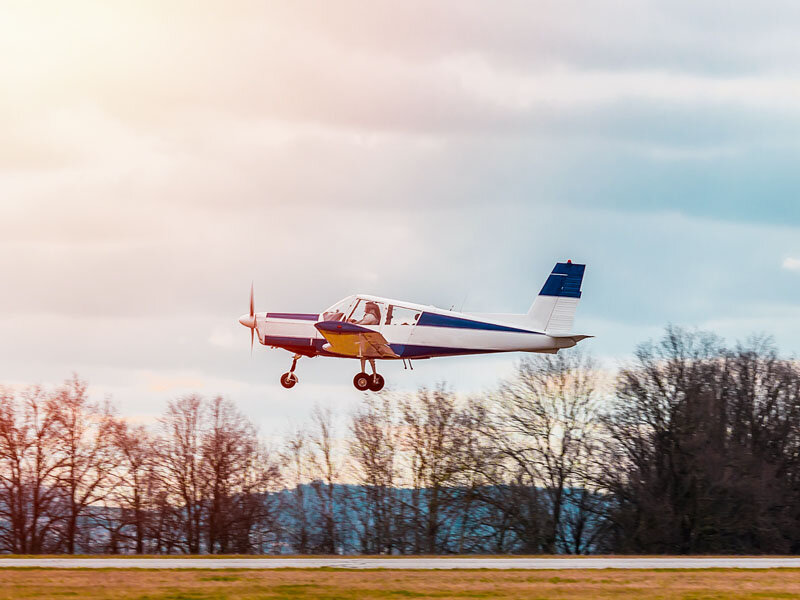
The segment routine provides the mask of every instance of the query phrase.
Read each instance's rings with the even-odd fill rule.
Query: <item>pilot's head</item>
[[[375,302],[368,301],[365,306],[365,314],[372,314],[378,318],[380,318],[380,310],[378,306]]]

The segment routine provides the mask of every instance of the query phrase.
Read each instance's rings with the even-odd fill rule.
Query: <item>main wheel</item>
[[[383,389],[385,382],[384,377],[376,373],[371,379],[369,387],[371,391],[377,392]]]
[[[280,381],[281,385],[285,388],[288,389],[292,388],[298,382],[298,378],[294,373],[290,372],[286,372],[281,376]]]
[[[354,387],[360,391],[365,391],[370,388],[371,380],[372,379],[366,372],[361,372],[356,374],[353,380]]]

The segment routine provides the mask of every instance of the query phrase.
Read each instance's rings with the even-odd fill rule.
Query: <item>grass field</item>
[[[12,568],[0,570],[0,599],[23,598],[50,599],[79,598],[98,599],[200,600],[247,599],[377,599],[396,598],[587,599],[651,598],[666,599],[800,599],[800,569],[760,570],[675,570],[638,571],[622,570],[517,571],[418,571],[280,570],[274,571],[226,570],[106,570]]]

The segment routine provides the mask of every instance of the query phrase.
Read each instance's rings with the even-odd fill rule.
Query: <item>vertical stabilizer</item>
[[[562,335],[571,333],[575,313],[581,294],[581,285],[585,269],[585,264],[574,264],[569,261],[565,263],[557,263],[531,307],[528,313],[529,319],[537,330],[553,335]]]

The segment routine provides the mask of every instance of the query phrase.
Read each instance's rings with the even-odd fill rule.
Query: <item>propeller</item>
[[[251,332],[251,356],[253,351],[254,341],[254,336],[257,329],[257,322],[254,309],[254,293],[253,284],[251,283],[249,311],[249,315],[240,317],[239,322],[244,326],[250,328]]]
[[[251,328],[251,355],[252,355],[254,343],[254,337],[256,321],[255,317],[254,308],[254,289],[252,281],[251,283],[250,299],[249,310],[249,315],[251,319],[253,324]]]

